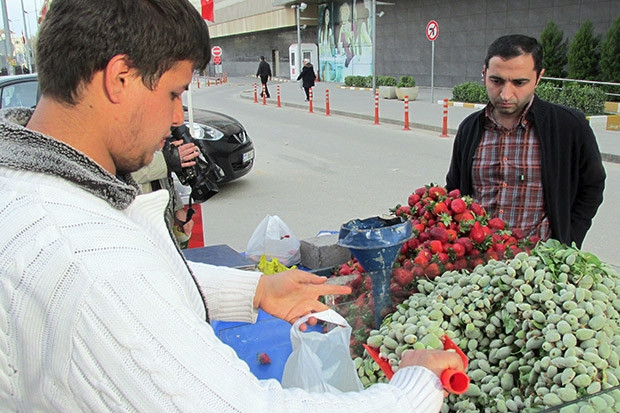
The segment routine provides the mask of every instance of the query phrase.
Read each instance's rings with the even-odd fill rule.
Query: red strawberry
[[[363,275],[359,274],[351,281],[350,285],[353,290],[357,289],[363,284],[364,280],[364,279]]]
[[[493,229],[502,230],[505,228],[505,224],[503,220],[497,217],[493,218],[488,221],[488,226]]]
[[[420,187],[415,190],[414,193],[421,197],[422,197],[426,194],[427,190],[427,188],[425,187]]]
[[[403,261],[403,268],[407,269],[408,270],[412,270],[414,266],[414,264],[412,260],[411,259],[407,259]]]
[[[258,363],[262,365],[269,364],[271,363],[271,360],[268,354],[266,353],[258,353],[257,355],[257,359]]]
[[[433,206],[432,210],[435,215],[439,215],[443,213],[448,213],[448,208],[445,202],[436,202]]]
[[[411,207],[409,206],[400,206],[396,211],[395,215],[400,216],[411,215]]]
[[[420,251],[419,251],[417,255],[414,259],[414,263],[421,266],[426,266],[430,260],[431,258],[431,254],[429,250],[424,249]]]
[[[469,236],[473,241],[477,243],[481,243],[485,240],[485,236],[483,228],[479,221],[476,221],[470,231]]]
[[[420,201],[421,197],[416,193],[412,193],[408,198],[408,205],[412,207],[414,206]]]
[[[465,252],[465,247],[460,243],[454,243],[451,248],[452,248],[454,252],[456,257],[459,258],[464,256],[466,251]]]
[[[485,210],[479,204],[475,202],[472,202],[469,208],[474,214],[478,216],[482,216],[485,214]]]
[[[347,263],[345,263],[340,266],[340,275],[350,275],[351,273],[351,269]]]
[[[473,250],[473,245],[470,239],[465,237],[461,237],[454,242],[460,244],[465,248],[465,252],[468,253]]]
[[[413,281],[414,277],[413,272],[402,267],[393,269],[392,276],[394,280],[399,286],[404,287]]]
[[[446,190],[444,187],[434,186],[429,188],[429,195],[435,200],[439,200],[441,196],[442,197],[446,195]]]
[[[449,192],[448,193],[448,197],[453,198],[460,198],[461,194],[459,189],[454,189]]]
[[[448,241],[448,233],[446,229],[438,226],[435,227],[434,227],[429,231],[429,235],[432,240],[438,240],[442,243],[444,243]]]
[[[430,241],[430,249],[433,254],[439,253],[443,251],[443,243],[439,240],[434,240]]]
[[[440,275],[440,271],[439,267],[437,263],[431,263],[425,268],[424,272],[427,277],[432,280],[433,279]]]
[[[455,214],[460,214],[464,212],[467,208],[467,206],[464,200],[460,198],[457,198],[452,200],[450,204],[450,208],[453,212]]]

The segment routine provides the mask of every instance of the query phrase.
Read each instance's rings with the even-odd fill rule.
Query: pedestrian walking
[[[270,65],[265,61],[265,56],[260,56],[258,69],[255,77],[260,77],[262,86],[260,97],[261,96],[262,98],[265,93],[267,98],[270,98],[270,95],[267,84],[268,80],[271,80],[272,76]]]
[[[315,84],[316,75],[313,66],[307,58],[303,60],[304,65],[300,74],[296,80],[302,80],[302,84],[305,92],[306,98],[306,103],[310,98],[310,90]]]

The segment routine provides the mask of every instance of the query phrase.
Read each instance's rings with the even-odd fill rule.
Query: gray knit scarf
[[[60,177],[73,183],[107,202],[114,207],[120,210],[127,208],[139,192],[138,186],[129,174],[117,177],[112,175],[85,155],[64,143],[39,133],[25,128],[34,110],[26,108],[11,108],[0,111],[0,166],[16,169],[43,173]]]

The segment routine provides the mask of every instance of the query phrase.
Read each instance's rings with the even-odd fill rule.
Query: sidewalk
[[[318,116],[326,114],[327,104],[327,93],[329,93],[329,115],[346,116],[361,119],[375,124],[375,98],[371,89],[362,89],[348,88],[335,83],[318,82],[313,89],[312,111]],[[443,99],[452,97],[451,88],[421,87],[417,100],[409,102],[409,128],[436,131],[439,139],[443,131]],[[310,105],[305,101],[305,95],[297,82],[283,79],[275,79],[268,84],[271,98],[266,99],[266,105],[278,105],[278,87],[280,98],[280,106],[291,107],[310,111]],[[607,130],[592,123],[604,162],[620,163],[620,131]],[[405,126],[405,117],[404,102],[394,99],[378,99],[378,123]],[[470,114],[478,110],[474,107],[463,107],[450,104],[448,108],[447,123],[447,131],[449,138],[453,138],[461,121]],[[228,78],[228,83],[250,86],[242,91],[241,98],[254,99],[254,78],[248,77]],[[258,82],[257,104],[264,104],[260,94],[260,82]]]

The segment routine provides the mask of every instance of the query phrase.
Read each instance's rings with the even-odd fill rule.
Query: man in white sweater
[[[11,109],[0,115],[0,358],[0,411],[24,412],[341,412],[438,412],[445,395],[437,375],[445,368],[463,369],[457,354],[441,351],[411,351],[403,354],[403,362],[389,384],[376,385],[360,392],[337,394],[312,394],[299,389],[283,389],[276,380],[259,381],[228,346],[217,340],[207,318],[229,321],[254,321],[258,308],[291,322],[306,314],[327,308],[316,299],[321,295],[348,293],[348,288],[324,285],[325,279],[298,270],[267,276],[256,273],[186,262],[171,237],[163,217],[168,198],[166,190],[140,195],[130,173],[149,163],[170,132],[170,127],[184,122],[181,95],[188,88],[194,69],[203,69],[211,58],[207,26],[188,0],[54,0],[42,25],[38,39],[37,62],[42,97],[36,109]]]

